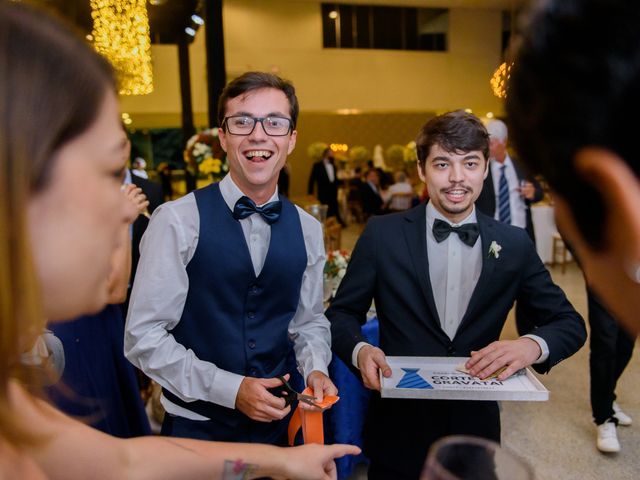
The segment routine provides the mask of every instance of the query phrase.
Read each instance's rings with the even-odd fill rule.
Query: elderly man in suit
[[[358,369],[365,386],[373,390],[380,390],[379,374],[392,375],[385,356],[448,356],[471,357],[465,364],[472,375],[484,378],[504,367],[497,379],[505,379],[521,368],[531,365],[542,373],[577,351],[587,338],[584,321],[553,282],[525,231],[499,222],[477,211],[474,206],[487,173],[488,135],[482,123],[472,115],[459,110],[433,118],[423,126],[416,140],[420,177],[429,187],[430,202],[401,213],[371,218],[355,248],[345,277],[327,314],[331,322],[334,352],[344,361]],[[465,401],[382,399],[377,391],[371,397],[365,431],[365,452],[371,460],[369,479],[414,479],[418,477],[429,446],[439,438],[451,434],[470,434],[500,441],[500,420],[497,402],[488,401]],[[535,326],[531,333],[514,340],[499,340],[500,333],[515,299],[527,306]],[[380,324],[380,349],[368,344],[359,330],[374,299]]]
[[[508,132],[506,125],[500,120],[492,119],[485,124],[490,137],[490,158],[488,172],[481,192],[476,202],[476,207],[486,215],[493,216],[496,220],[525,229],[534,243],[535,238],[530,208],[531,204],[538,202],[543,198],[544,193],[540,184],[534,179],[526,176],[517,160],[511,158],[507,150]]]
[[[308,194],[312,195],[314,191],[314,186],[317,185],[317,195],[319,202],[328,206],[327,215],[336,217],[339,222],[344,226],[345,225],[340,215],[337,201],[338,193],[338,185],[337,170],[335,166],[334,159],[331,149],[327,147],[323,152],[322,159],[314,163],[312,169],[309,179],[308,186]]]
[[[489,137],[489,150],[490,156],[489,165],[481,193],[475,203],[478,210],[483,213],[492,217],[501,222],[525,229],[531,239],[535,243],[535,236],[530,205],[543,199],[544,193],[542,187],[535,179],[526,176],[519,162],[510,156],[507,149],[508,135],[508,129],[503,121],[496,119],[491,119],[485,123]],[[531,327],[530,320],[525,308],[518,303],[516,307],[515,316],[517,328],[520,333],[528,331]]]

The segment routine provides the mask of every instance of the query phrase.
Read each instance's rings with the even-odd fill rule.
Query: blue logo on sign
[[[433,386],[425,380],[417,373],[420,370],[417,368],[401,368],[405,373],[401,380],[395,388],[425,389],[433,389]]]

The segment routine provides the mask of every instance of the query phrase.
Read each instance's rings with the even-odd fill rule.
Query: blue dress
[[[62,341],[65,352],[65,369],[59,383],[46,389],[50,399],[62,412],[79,419],[99,430],[118,437],[127,438],[151,434],[149,423],[141,398],[133,366],[126,360],[123,353],[124,321],[122,309],[120,305],[109,305],[97,315],[83,316],[73,321],[50,325],[51,330]]]

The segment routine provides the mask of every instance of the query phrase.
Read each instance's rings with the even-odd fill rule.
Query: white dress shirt
[[[335,179],[335,169],[333,164],[328,160],[323,160],[324,167],[326,171],[328,178],[331,183],[334,183]]]
[[[436,218],[451,224],[441,213],[437,211],[430,201],[426,208],[426,223],[427,253],[429,261],[429,275],[437,311],[441,326],[450,339],[454,338],[463,316],[466,311],[473,292],[480,276],[482,268],[481,241],[479,236],[474,245],[470,247],[462,242],[457,234],[451,234],[440,243],[436,241],[432,229]],[[455,226],[476,222],[475,207],[470,215]]]
[[[479,279],[482,269],[482,242],[480,236],[471,248],[462,242],[457,234],[451,233],[443,242],[437,242],[432,231],[435,219],[440,219],[454,226],[477,222],[475,207],[469,216],[457,224],[453,224],[448,220],[429,202],[426,207],[426,224],[427,252],[429,263],[429,276],[435,303],[441,327],[452,341],[468,307],[471,297]],[[545,340],[535,335],[528,334],[523,336],[530,338],[538,343],[542,353],[535,363],[542,363],[548,358],[549,352],[548,346]],[[357,368],[357,355],[361,348],[368,344],[364,342],[359,342],[354,349],[352,355],[352,363]]]
[[[193,351],[178,343],[170,332],[181,319],[189,287],[189,279],[186,269],[195,252],[198,243],[200,219],[195,197],[192,193],[178,200],[166,203],[156,209],[140,245],[141,254],[133,288],[127,319],[124,344],[126,357],[151,378],[186,402],[204,400],[235,409],[236,396],[244,376],[221,369],[214,364],[197,358]],[[328,375],[327,366],[331,359],[329,322],[324,315],[323,302],[323,270],[325,262],[325,252],[321,225],[317,220],[296,206],[300,218],[307,257],[307,265],[303,275],[298,308],[288,327],[288,333],[293,343],[299,370],[305,379],[315,369]],[[264,264],[271,236],[271,228],[258,214],[239,220],[248,246],[255,273],[259,274]],[[221,194],[228,208],[233,211],[235,203],[243,194],[228,174],[220,183]],[[195,420],[206,420],[206,418],[172,403],[163,396],[160,401],[168,413]],[[276,191],[269,201],[279,199]]]
[[[523,197],[520,192],[520,182],[512,160],[507,153],[505,160],[503,164],[492,158],[490,161],[490,165],[496,201],[496,205],[500,205],[499,198],[499,185],[501,174],[501,166],[506,165],[505,174],[509,190],[511,225],[526,229],[526,209],[528,208]],[[499,208],[495,209],[494,219],[499,220]]]

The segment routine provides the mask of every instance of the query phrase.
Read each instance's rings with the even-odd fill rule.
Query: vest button
[[[249,371],[250,376],[256,377],[258,373],[257,369],[255,368],[251,368]]]
[[[260,292],[260,288],[258,286],[254,285],[252,285],[249,290],[251,294],[258,294]]]
[[[256,345],[256,342],[253,340],[249,340],[248,343],[248,347],[251,349],[255,349]]]
[[[247,314],[248,318],[253,319],[255,316],[255,312],[251,311],[250,310]]]
[[[450,357],[451,356],[455,355],[456,351],[453,345],[450,345],[447,349],[447,353]]]

